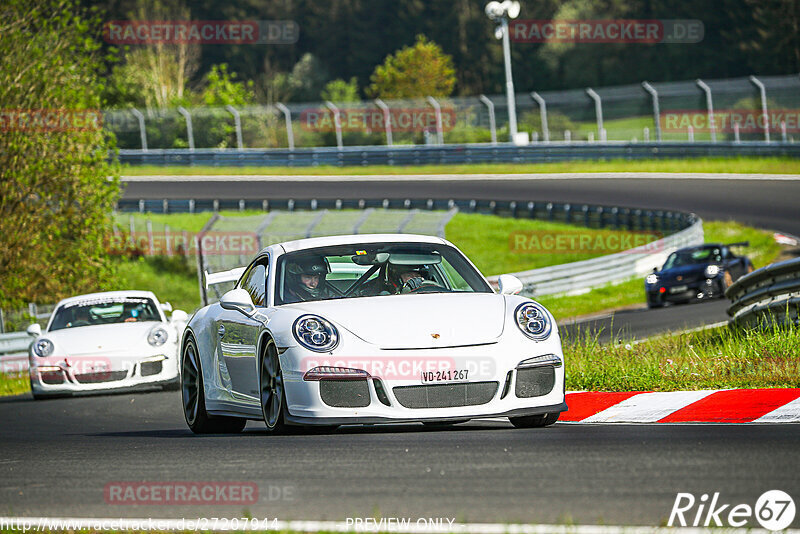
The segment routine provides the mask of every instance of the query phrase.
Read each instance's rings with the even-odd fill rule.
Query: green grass
[[[267,167],[263,166],[243,167],[179,166],[125,166],[122,171],[123,175],[139,176],[146,175],[309,175],[392,175],[415,174],[510,174],[527,173],[647,172],[748,173],[785,174],[800,174],[800,159],[770,157],[764,158],[743,157],[739,158],[697,158],[687,159],[582,161],[534,164],[480,164],[401,166],[357,166],[347,167],[325,166],[303,167]]]
[[[601,391],[660,391],[741,388],[761,388],[800,387],[800,361],[796,356],[800,351],[800,328],[791,327],[760,331],[732,330],[728,326],[690,333],[663,336],[639,343],[599,344],[597,337],[583,335],[576,339],[564,339],[564,348],[567,389]]]
[[[201,306],[198,281],[195,267],[191,258],[171,257],[141,257],[137,258],[120,258],[114,259],[119,290],[146,290],[154,292],[161,302],[170,302],[174,309],[181,309],[191,314],[195,310]]]
[[[480,270],[483,274],[488,276],[506,273],[517,272],[559,264],[589,259],[605,254],[573,253],[548,254],[544,253],[522,253],[514,251],[510,240],[515,232],[541,232],[572,235],[579,233],[594,237],[615,233],[622,234],[626,231],[613,232],[608,230],[596,230],[568,224],[535,220],[506,218],[489,215],[458,213],[446,226],[446,238],[460,248]]]
[[[30,382],[27,374],[6,374],[0,373],[0,396],[11,396],[25,393],[30,391]]]

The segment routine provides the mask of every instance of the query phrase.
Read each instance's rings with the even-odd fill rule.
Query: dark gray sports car
[[[660,307],[667,303],[682,303],[703,299],[724,297],[725,289],[743,275],[754,270],[751,262],[746,256],[738,256],[731,251],[731,247],[747,247],[749,242],[727,244],[708,244],[680,249],[670,255],[661,270],[654,269],[653,273],[648,275],[645,280],[645,291],[649,308]]]

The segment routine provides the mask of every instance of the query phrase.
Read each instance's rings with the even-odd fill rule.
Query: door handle
[[[225,329],[226,331],[224,324],[219,324],[218,329],[218,335],[221,337],[223,337],[225,333]]]

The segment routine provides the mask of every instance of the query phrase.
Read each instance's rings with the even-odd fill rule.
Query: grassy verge
[[[744,158],[701,158],[687,159],[583,161],[533,164],[473,164],[451,165],[395,166],[358,166],[346,167],[326,166],[304,167],[265,167],[261,166],[245,167],[175,166],[124,166],[122,175],[195,175],[199,174],[214,175],[367,175],[430,174],[474,174],[601,172],[678,172],[800,174],[800,160],[789,158]]]
[[[22,374],[18,375],[14,374],[10,375],[0,373],[0,396],[10,396],[25,393],[30,391],[30,382],[27,374]]]
[[[800,361],[796,356],[800,351],[800,329],[794,327],[761,331],[742,331],[723,327],[691,333],[663,336],[639,343],[614,345],[598,343],[597,337],[582,337],[564,340],[567,388],[574,390],[613,391],[660,391],[729,388],[759,388],[800,387]]]

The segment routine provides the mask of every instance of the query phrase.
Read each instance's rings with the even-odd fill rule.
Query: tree
[[[388,99],[398,99],[430,96],[437,97],[448,96],[453,92],[456,81],[452,58],[443,52],[440,46],[419,34],[413,47],[405,47],[393,55],[387,56],[383,64],[376,67],[371,77],[372,83],[367,91],[371,96]]]
[[[322,100],[337,102],[356,102],[360,100],[357,78],[352,77],[349,82],[339,79],[329,82],[325,87],[321,93]]]
[[[102,81],[98,74],[102,66],[98,52],[99,21],[83,18],[73,0],[5,0],[0,7],[0,106],[2,113],[0,144],[0,307],[15,307],[27,301],[52,302],[72,294],[107,288],[113,284],[106,248],[111,235],[111,211],[119,193],[118,170],[107,162],[114,143],[102,130],[101,103]]]

